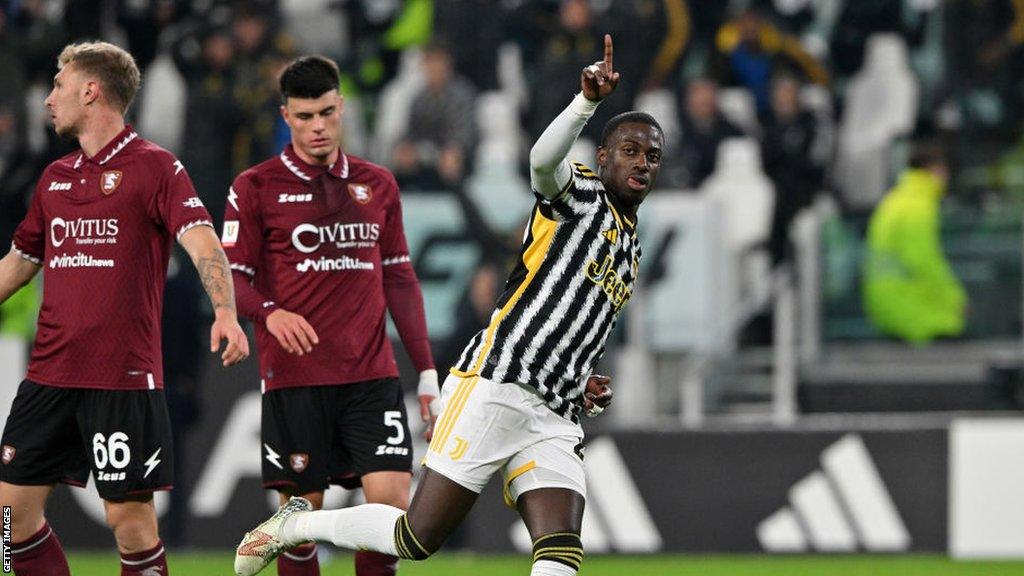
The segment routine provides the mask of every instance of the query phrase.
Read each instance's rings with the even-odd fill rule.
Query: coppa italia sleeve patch
[[[230,221],[225,221],[222,233],[221,241],[223,246],[227,247],[234,246],[237,241],[239,233],[239,221],[234,220]]]

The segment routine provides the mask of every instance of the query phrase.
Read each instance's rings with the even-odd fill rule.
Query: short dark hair
[[[314,55],[300,57],[290,62],[281,74],[279,84],[282,101],[286,102],[289,97],[314,99],[331,90],[338,90],[340,83],[340,72],[336,63],[332,60],[322,56]]]
[[[939,142],[932,140],[922,140],[913,143],[911,149],[908,160],[909,168],[924,169],[937,165],[948,165],[947,156],[944,147]]]
[[[623,123],[637,123],[646,124],[655,128],[664,136],[664,132],[660,125],[654,117],[647,113],[638,111],[630,111],[619,114],[608,120],[603,129],[601,136],[600,146],[605,147],[611,134]]]

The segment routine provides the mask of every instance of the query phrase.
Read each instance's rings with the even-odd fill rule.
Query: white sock
[[[576,576],[578,571],[571,567],[561,563],[548,560],[539,560],[533,564],[530,576]]]
[[[350,550],[364,550],[382,553],[394,556],[398,555],[394,538],[396,520],[406,512],[398,508],[382,504],[365,504],[358,506],[334,510],[323,510],[308,512],[297,512],[287,519],[282,526],[280,535],[283,542],[290,543],[301,543],[309,541],[325,541]]]

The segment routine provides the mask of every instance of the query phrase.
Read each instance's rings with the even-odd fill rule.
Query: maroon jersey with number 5
[[[162,389],[161,321],[163,292],[172,241],[196,226],[212,226],[212,222],[181,163],[172,154],[138,136],[130,125],[90,159],[79,150],[48,165],[38,182],[27,215],[14,234],[13,248],[20,256],[44,267],[43,298],[27,378],[41,384],[62,387],[110,389]]]
[[[343,153],[331,167],[309,165],[301,160],[290,145],[280,155],[239,174],[230,190],[221,240],[236,275],[236,286],[242,283],[238,273],[252,285],[239,288],[240,313],[254,319],[264,391],[292,386],[337,385],[399,375],[386,327],[386,313],[390,309],[407,348],[419,370],[433,367],[422,311],[422,297],[411,263],[404,233],[398,188],[391,173],[382,167]],[[263,322],[269,312],[279,307],[304,317],[318,334],[319,342],[308,355],[296,356],[284,350]],[[244,300],[249,291],[267,300],[249,303]],[[413,303],[396,315],[396,300]],[[392,287],[402,287],[403,292],[390,291]]]

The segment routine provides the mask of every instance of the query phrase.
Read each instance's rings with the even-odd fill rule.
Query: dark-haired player
[[[236,556],[236,574],[254,575],[280,551],[310,540],[325,540],[350,549],[383,551],[410,559],[423,559],[435,552],[466,515],[491,475],[503,473],[506,501],[520,512],[534,542],[532,576],[573,576],[584,558],[580,535],[585,496],[579,413],[591,403],[601,408],[611,400],[608,385],[588,376],[600,357],[616,317],[631,296],[641,253],[636,235],[636,210],[653,186],[659,169],[663,144],[662,130],[650,115],[633,112],[612,118],[606,125],[597,157],[597,172],[564,158],[599,102],[614,90],[620,76],[613,70],[611,37],[605,36],[605,60],[583,69],[582,91],[543,133],[531,151],[532,184],[538,198],[528,227],[518,266],[512,273],[492,315],[489,326],[472,339],[444,386],[444,406],[425,460],[426,469],[407,513],[392,507],[371,504],[338,511],[310,512],[308,502],[292,498],[278,513],[245,536]]]
[[[337,65],[324,57],[309,56],[291,62],[280,77],[281,112],[291,131],[291,143],[279,155],[238,175],[229,194],[222,241],[234,271],[240,312],[255,322],[262,383],[262,473],[265,487],[278,490],[283,504],[291,495],[302,496],[320,509],[327,486],[362,487],[367,501],[403,510],[408,507],[412,465],[412,446],[396,362],[385,328],[388,310],[420,376],[419,396],[423,420],[432,425],[430,402],[436,403],[439,392],[425,324],[422,295],[411,263],[404,233],[399,192],[392,174],[383,168],[345,153],[340,146],[342,106]],[[314,544],[289,549],[278,560],[278,574],[293,576],[320,574]],[[357,576],[384,576],[397,572],[397,556],[361,550],[355,558]]]
[[[160,321],[165,279],[172,242],[176,238],[190,254],[214,307],[216,317],[211,330],[211,351],[217,351],[223,338],[229,340],[221,359],[226,367],[248,356],[248,343],[237,321],[230,269],[208,215],[181,163],[172,154],[143,139],[124,120],[124,114],[140,85],[140,74],[130,53],[108,43],[69,44],[60,54],[53,89],[45,103],[58,135],[76,140],[81,149],[49,164],[38,181],[27,216],[16,231],[11,251],[0,262],[0,303],[45,268],[44,294],[30,366],[13,402],[0,447],[0,503],[11,508],[13,569],[20,576],[57,576],[69,574],[63,549],[44,517],[45,503],[56,482],[85,486],[91,471],[121,554],[121,575],[168,574],[164,550],[159,538],[152,492],[171,489],[173,447],[163,388]]]

